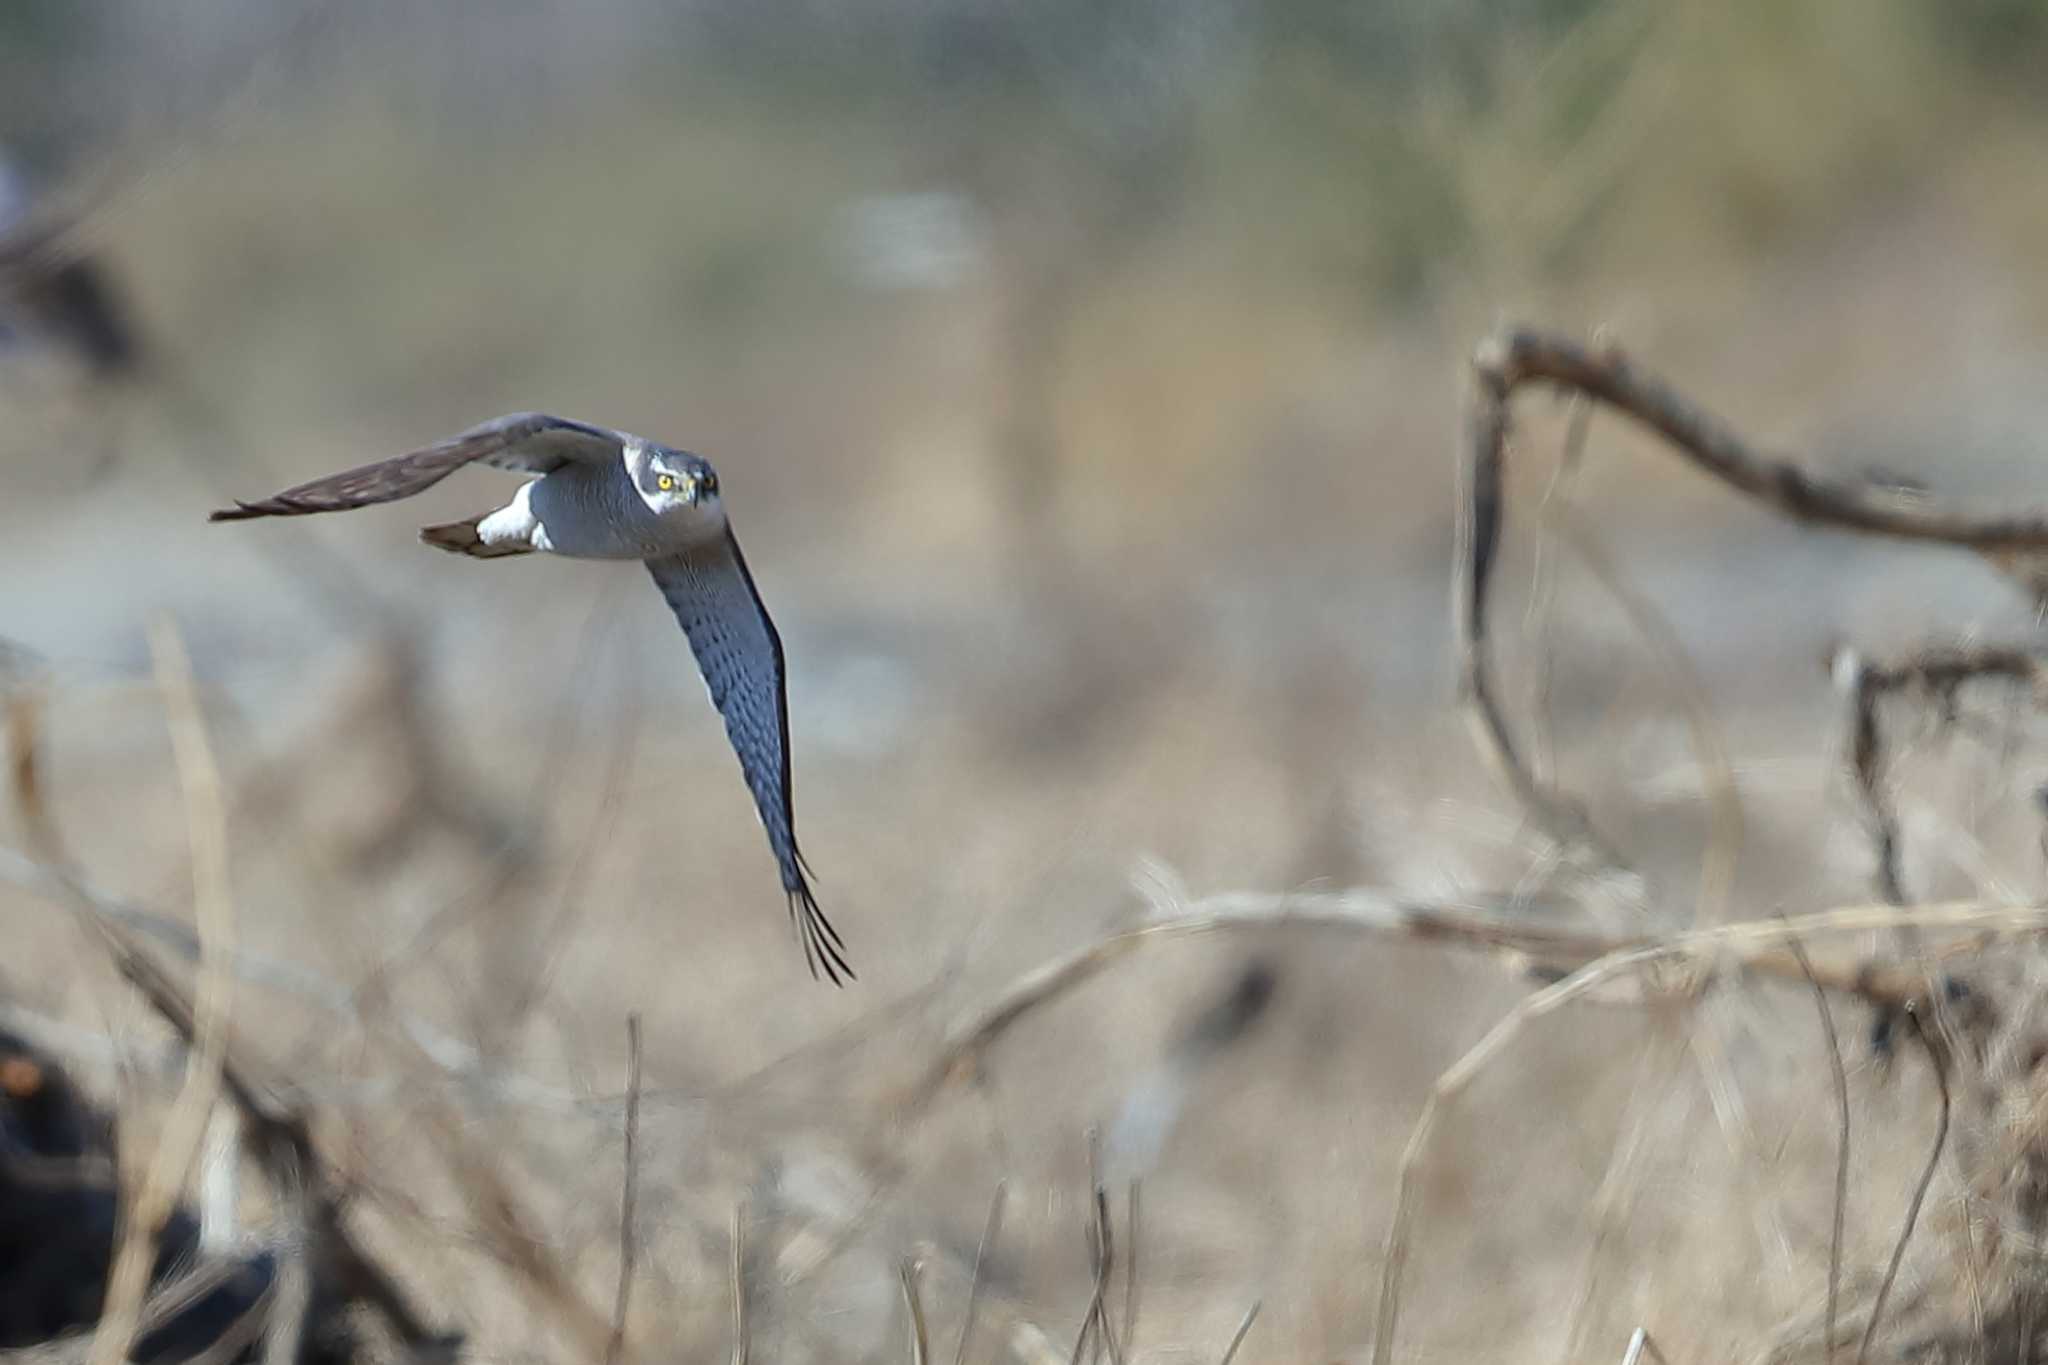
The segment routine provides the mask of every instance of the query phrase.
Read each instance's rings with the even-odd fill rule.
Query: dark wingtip
[[[846,956],[843,941],[820,908],[808,885],[800,880],[798,886],[788,892],[791,913],[803,942],[807,964],[815,981],[821,976],[837,988],[858,979]]]
[[[209,514],[208,522],[229,521],[278,516],[298,516],[339,509],[299,498],[288,492],[254,502],[237,500],[232,508],[218,509]]]

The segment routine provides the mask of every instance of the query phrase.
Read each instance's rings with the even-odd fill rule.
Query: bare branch
[[[1728,486],[1799,522],[1849,531],[1976,549],[2048,550],[2048,514],[1973,513],[1929,499],[1902,501],[1865,481],[1832,480],[1810,473],[1792,460],[1760,454],[1723,422],[1696,406],[1658,378],[1633,365],[1618,347],[1604,346],[1595,351],[1558,336],[1523,327],[1509,327],[1481,346],[1473,361],[1483,391],[1482,408],[1501,410],[1500,438],[1506,436],[1505,403],[1516,387],[1530,382],[1545,382],[1592,396],[1662,436],[1682,458]]]
[[[1473,357],[1476,390],[1470,411],[1459,508],[1460,544],[1454,600],[1462,696],[1481,752],[1531,820],[1579,864],[1621,869],[1627,864],[1596,831],[1577,802],[1539,782],[1520,751],[1495,688],[1488,648],[1488,608],[1505,518],[1504,471],[1514,391],[1524,385],[1544,382],[1599,401],[1660,435],[1680,457],[1726,485],[1801,523],[1986,551],[2048,549],[2048,515],[1975,515],[1928,500],[1903,502],[1866,483],[1824,479],[1786,459],[1761,455],[1724,423],[1697,407],[1662,381],[1636,367],[1614,346],[1590,349],[1560,336],[1509,326],[1484,343]]]
[[[221,1084],[243,1115],[248,1146],[279,1195],[301,1200],[305,1233],[338,1296],[369,1304],[387,1320],[402,1342],[419,1357],[444,1356],[460,1337],[434,1331],[420,1318],[394,1280],[352,1237],[341,1221],[342,1187],[314,1141],[306,1110],[285,1098],[288,1088],[271,1079],[225,1035],[222,1039]],[[99,940],[122,975],[192,1050],[198,1048],[197,1006],[184,987],[143,948],[118,918],[106,914],[73,869],[49,809],[39,760],[37,715],[29,699],[17,695],[8,710],[9,771],[22,821],[44,862],[32,863],[42,893],[60,897]]]
[[[1908,921],[1922,927],[1987,928],[1994,922],[2032,934],[2048,927],[2048,908],[1996,909],[1979,906],[1863,907],[1771,922],[1743,922],[1687,932],[1597,958],[1556,983],[1523,999],[1435,1081],[1401,1158],[1392,1212],[1383,1245],[1381,1296],[1375,1328],[1374,1365],[1390,1365],[1419,1172],[1443,1112],[1495,1058],[1502,1056],[1526,1024],[1590,993],[1612,979],[1663,964],[1708,964],[1723,952],[1755,971],[1770,961],[1773,975],[1804,977],[1797,960],[1784,946],[1790,940],[1825,933],[1868,932]],[[1818,969],[1814,976],[1832,988],[1865,994],[1856,983],[1834,983]],[[1904,1000],[1916,999],[1909,988]]]
[[[1946,714],[1954,714],[1962,687],[1983,679],[2039,689],[2048,677],[2048,661],[2030,650],[2009,646],[1984,647],[1928,649],[1889,666],[1870,663],[1846,648],[1837,651],[1829,665],[1849,693],[1852,714],[1851,766],[1876,851],[1875,881],[1879,895],[1900,906],[1910,902],[1901,877],[1898,820],[1885,786],[1888,755],[1878,710],[1885,698],[1900,695],[1925,695]]]
[[[1198,900],[1175,918],[1147,924],[1090,944],[1021,974],[985,1007],[953,1028],[906,1096],[903,1109],[913,1115],[945,1089],[976,1074],[988,1052],[1026,1016],[1060,999],[1146,945],[1206,935],[1298,931],[1368,933],[1483,950],[1518,952],[1564,971],[1627,953],[1706,960],[1711,950],[1728,967],[1787,981],[1805,980],[1796,957],[1783,946],[1788,929],[1772,922],[1737,922],[1666,937],[1614,935],[1551,922],[1511,908],[1522,903],[1511,897],[1476,898],[1468,905],[1408,901],[1367,889],[1335,894],[1267,895],[1237,892]],[[1799,934],[1836,933],[1909,923],[1940,929],[1985,929],[2002,934],[2031,934],[2048,926],[2048,908],[1963,901],[1910,907],[1904,912],[1888,906],[1845,907],[1787,921]],[[1924,998],[1927,986],[1923,971],[1881,961],[1814,963],[1816,975],[1828,989],[1877,1003],[1901,1005]]]
[[[196,935],[174,919],[99,891],[77,871],[0,847],[0,880],[76,913],[84,901],[98,918],[159,944],[187,961],[197,961],[200,946]],[[434,1066],[458,1084],[469,1098],[569,1113],[589,1108],[585,1097],[532,1079],[489,1062],[476,1048],[407,1013],[386,1007],[377,1016],[391,1022]],[[229,956],[233,975],[246,983],[280,991],[335,1018],[366,1029],[370,1026],[351,992],[308,968],[240,949]],[[19,717],[27,706],[18,696],[11,714]],[[15,745],[17,757],[31,752],[25,745]]]
[[[1488,644],[1490,591],[1504,517],[1503,466],[1508,421],[1504,392],[1494,402],[1477,405],[1472,413],[1468,460],[1462,465],[1454,591],[1454,621],[1460,669],[1460,695],[1479,750],[1533,824],[1575,862],[1595,870],[1624,869],[1624,859],[1593,827],[1580,804],[1540,782],[1520,752],[1494,684]]]

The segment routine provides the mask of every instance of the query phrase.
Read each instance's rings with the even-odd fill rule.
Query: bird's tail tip
[[[791,914],[804,948],[807,963],[814,979],[825,979],[837,988],[858,979],[847,958],[843,940],[819,907],[808,885],[800,881],[789,893]]]
[[[446,551],[477,558],[494,558],[526,553],[530,546],[508,543],[488,543],[483,540],[478,529],[481,516],[462,521],[422,528],[418,536],[422,542]]]
[[[464,521],[425,527],[419,531],[419,540],[426,544],[455,553],[471,553],[482,544],[475,518]]]

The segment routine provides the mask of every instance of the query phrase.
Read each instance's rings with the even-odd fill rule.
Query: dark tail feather
[[[845,955],[844,945],[837,932],[823,914],[808,886],[801,883],[789,892],[790,910],[804,947],[807,962],[814,980],[821,976],[837,987],[857,978]]]
[[[487,545],[480,539],[477,529],[481,516],[459,522],[423,528],[419,534],[422,542],[450,552],[483,559],[511,556],[530,553],[531,546],[516,544]]]

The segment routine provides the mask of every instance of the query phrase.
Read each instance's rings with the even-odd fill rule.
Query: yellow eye
[[[677,482],[671,475],[663,473],[659,476],[657,482],[658,489],[665,492],[673,490]]]

